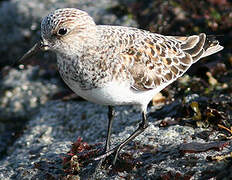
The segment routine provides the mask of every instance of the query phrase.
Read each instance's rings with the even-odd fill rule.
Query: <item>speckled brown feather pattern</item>
[[[105,54],[114,54],[116,60],[118,58],[121,60],[119,64],[125,66],[124,70],[126,69],[129,74],[132,78],[133,82],[131,86],[138,90],[146,90],[153,89],[159,86],[164,83],[167,83],[176,79],[182,75],[192,64],[198,60],[205,50],[203,47],[205,43],[206,35],[204,34],[196,35],[188,37],[184,37],[164,36],[146,31],[133,28],[113,26],[97,26],[99,31],[104,31],[101,32],[103,40],[111,42],[110,46],[114,49],[114,52]]]
[[[70,79],[78,83],[80,87],[84,90],[100,87],[103,87],[105,83],[115,80],[119,82],[128,82],[133,89],[142,91],[154,89],[164,84],[168,84],[172,82],[182,75],[191,65],[201,58],[210,47],[217,47],[211,49],[210,54],[220,50],[221,46],[217,48],[218,44],[216,40],[208,42],[205,34],[195,35],[187,37],[164,36],[135,28],[118,26],[96,25],[90,16],[85,12],[74,9],[62,9],[54,12],[45,17],[41,25],[43,39],[47,39],[56,53],[58,58],[58,65],[60,73],[67,83]],[[57,35],[58,28],[66,27],[70,31],[64,38]]]

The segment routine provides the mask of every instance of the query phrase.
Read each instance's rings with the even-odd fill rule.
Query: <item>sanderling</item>
[[[42,20],[41,27],[41,41],[34,45],[21,59],[22,60],[27,58],[40,50],[51,50],[57,54],[57,62],[59,71],[61,76],[65,82],[75,93],[89,101],[103,105],[107,105],[109,109],[108,119],[109,117],[107,136],[105,147],[105,153],[96,159],[103,158],[110,154],[115,153],[113,164],[115,163],[119,152],[126,144],[144,131],[148,125],[146,114],[148,104],[155,94],[156,94],[185,73],[190,66],[201,58],[211,55],[223,49],[219,44],[217,40],[211,36],[207,36],[203,33],[187,37],[175,36],[165,36],[136,28],[130,27],[103,25],[96,25],[94,21],[86,12],[73,8],[57,9],[48,15]],[[142,120],[138,127],[130,137],[114,148],[110,149],[110,140],[111,130],[114,114],[113,106],[120,105],[129,105],[131,104],[138,105],[142,113]]]

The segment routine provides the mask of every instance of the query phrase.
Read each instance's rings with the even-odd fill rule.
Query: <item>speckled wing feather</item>
[[[153,89],[160,86],[169,84],[175,80],[179,77],[183,75],[191,65],[201,58],[205,56],[204,54],[212,47],[211,52],[206,55],[212,54],[218,51],[222,48],[216,40],[206,40],[206,35],[204,34],[196,35],[188,37],[184,37],[164,36],[158,34],[150,33],[143,31],[143,33],[140,32],[140,36],[138,39],[134,39],[134,43],[131,43],[130,47],[125,49],[121,54],[121,59],[122,57],[124,63],[127,67],[133,78],[134,82],[132,87],[138,90],[146,90]],[[129,39],[134,36],[128,36]]]

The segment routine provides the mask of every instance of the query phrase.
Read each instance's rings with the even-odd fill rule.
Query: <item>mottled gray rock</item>
[[[62,169],[61,157],[69,151],[71,144],[75,141],[77,137],[82,137],[84,141],[91,143],[103,142],[105,138],[107,125],[107,107],[101,106],[87,102],[74,102],[50,101],[40,108],[38,114],[34,115],[28,124],[27,129],[23,134],[8,151],[8,156],[0,162],[0,179],[45,179],[49,176],[57,179],[65,175]],[[206,141],[194,135],[201,132],[205,129],[176,125],[165,127],[159,127],[160,120],[150,119],[150,125],[145,132],[134,140],[138,145],[136,149],[134,143],[130,143],[122,152],[130,152],[135,160],[141,159],[142,163],[142,167],[133,169],[130,172],[126,171],[115,173],[110,173],[112,166],[94,174],[90,173],[94,165],[90,164],[86,167],[81,168],[80,174],[81,178],[104,179],[120,179],[120,177],[125,177],[151,179],[156,179],[169,172],[184,174],[192,174],[193,178],[197,179],[203,176],[203,172],[210,168],[212,170],[225,168],[226,163],[213,163],[207,160],[206,156],[213,156],[219,154],[227,153],[232,151],[232,145],[227,146],[220,152],[213,150],[200,153],[181,153],[180,149],[182,144],[194,142],[203,143]],[[127,137],[134,131],[140,119],[140,114],[132,106],[126,107],[117,107],[117,115],[113,127],[112,145],[114,146]],[[209,142],[217,139],[218,134],[216,131],[209,136]],[[148,147],[147,151],[143,146]]]
[[[56,93],[62,90],[63,88],[58,78],[52,77],[43,77],[45,70],[41,69],[38,66],[36,67],[29,66],[25,69],[17,69],[9,68],[5,68],[8,74],[3,76],[0,80],[0,159],[9,144],[10,145],[15,138],[13,134],[20,132],[25,122],[31,118],[31,116],[41,104],[43,104]]]
[[[1,95],[0,96],[1,101],[0,102],[0,120],[4,120],[16,118],[27,118],[31,114],[34,109],[44,103],[50,98],[51,98],[54,93],[56,93],[62,89],[61,83],[57,78],[53,77],[49,78],[49,79],[42,77],[45,71],[41,69],[37,66],[35,67],[29,66],[25,69],[10,69],[8,74],[1,79],[0,84]]]
[[[40,23],[41,19],[45,16],[51,11],[59,8],[72,7],[78,8],[87,11],[95,19],[96,23],[101,24],[109,24],[132,25],[137,25],[133,20],[126,16],[121,17],[120,19],[110,11],[111,8],[118,5],[118,2],[113,0],[94,0],[96,1],[88,0],[79,0],[75,1],[71,0],[31,0],[32,1],[24,0],[12,0],[10,1],[6,1],[0,2],[0,22],[1,26],[0,31],[1,35],[0,44],[0,54],[1,58],[0,62],[0,66],[7,64],[11,64],[21,57],[25,51],[31,47],[39,38],[40,30]],[[48,59],[47,55],[43,57]]]
[[[105,139],[107,123],[107,108],[102,106],[97,105],[86,102],[72,102],[50,101],[45,106],[40,109],[39,113],[32,117],[31,121],[27,124],[27,129],[20,138],[16,141],[14,145],[8,149],[8,155],[0,164],[0,179],[28,179],[35,177],[44,178],[48,170],[47,168],[45,174],[40,172],[35,168],[35,164],[42,161],[51,162],[58,164],[60,171],[56,169],[55,171],[58,171],[58,175],[62,174],[61,172],[61,156],[68,152],[71,144],[75,141],[78,136],[82,137],[85,141],[94,143],[95,142],[103,141]],[[127,123],[132,124],[139,120],[138,115],[134,113],[129,116],[127,114],[133,110],[124,110],[121,107],[122,113],[117,112],[117,118],[114,124],[115,127],[121,127],[125,128]],[[122,130],[121,128],[114,128],[114,132],[118,132]],[[52,171],[51,174],[55,176],[57,174]]]

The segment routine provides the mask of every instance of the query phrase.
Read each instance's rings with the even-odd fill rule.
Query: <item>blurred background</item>
[[[73,98],[72,93],[64,84],[57,73],[56,60],[54,54],[47,52],[33,57],[23,65],[15,67],[15,62],[40,38],[40,25],[41,19],[51,11],[58,8],[73,7],[87,11],[94,19],[97,24],[109,24],[127,26],[132,26],[158,33],[166,35],[189,35],[198,34],[202,32],[212,35],[216,35],[221,45],[225,47],[224,50],[212,56],[202,59],[191,68],[186,75],[181,78],[162,92],[161,98],[154,100],[153,105],[161,101],[167,104],[191,94],[197,94],[198,97],[208,97],[200,104],[203,104],[202,115],[207,114],[206,109],[210,108],[225,114],[224,119],[220,116],[218,117],[226,121],[229,128],[231,121],[232,107],[230,98],[232,94],[232,28],[232,3],[228,0],[201,0],[197,1],[187,0],[170,0],[168,1],[158,0],[79,0],[0,0],[0,32],[1,36],[0,41],[0,159],[6,155],[7,148],[22,134],[26,123],[41,105],[46,104],[48,101],[56,99],[66,99]],[[181,116],[178,112],[174,113],[176,117],[193,115],[187,111],[181,111]],[[162,118],[160,113],[155,115]],[[75,100],[80,100],[77,96]],[[224,101],[220,100],[223,96]]]

